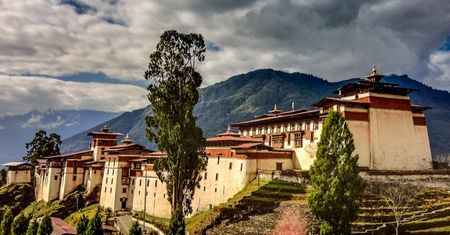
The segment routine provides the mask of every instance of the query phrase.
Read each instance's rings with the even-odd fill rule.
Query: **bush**
[[[321,225],[320,228],[320,235],[333,235],[334,233],[333,234],[333,230],[332,226],[331,226],[327,223],[325,223]]]

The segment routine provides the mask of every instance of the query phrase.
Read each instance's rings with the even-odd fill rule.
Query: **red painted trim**
[[[409,100],[401,99],[390,98],[376,97],[371,97],[369,98],[370,102],[370,108],[386,109],[405,110],[411,110],[411,105]]]
[[[422,126],[426,126],[426,122],[425,117],[413,117],[413,121],[414,125]]]
[[[356,112],[346,111],[343,113],[343,117],[347,120],[362,121],[369,121],[369,114],[365,112]]]

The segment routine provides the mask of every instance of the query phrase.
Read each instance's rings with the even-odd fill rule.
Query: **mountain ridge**
[[[290,73],[268,69],[261,69],[242,74],[233,76],[228,79],[207,87],[201,88],[199,101],[194,110],[194,114],[198,117],[196,122],[203,130],[205,137],[209,137],[226,130],[228,125],[232,123],[250,119],[257,115],[264,114],[276,104],[279,109],[289,110],[293,101],[296,108],[313,109],[313,103],[326,96],[334,96],[333,91],[349,82],[356,82],[360,78],[354,78],[336,82],[331,82],[313,75],[298,72]],[[421,92],[411,92],[412,103],[420,105],[430,106],[434,108],[426,112],[432,149],[434,155],[450,153],[450,148],[446,143],[450,135],[445,129],[450,129],[450,92],[438,90],[410,78],[406,75],[399,75],[391,74],[382,79],[387,82],[396,83],[403,87],[417,89]],[[144,132],[145,127],[144,116],[151,112],[151,108],[147,107],[142,109],[127,112],[116,118],[100,124],[95,127],[64,140],[62,148],[65,152],[77,151],[89,147],[89,138],[85,135],[90,131],[100,129],[104,124],[108,125],[112,130],[127,133],[138,143],[151,148],[157,147],[146,140]]]

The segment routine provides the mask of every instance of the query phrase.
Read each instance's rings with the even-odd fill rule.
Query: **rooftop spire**
[[[130,139],[128,132],[125,137],[122,141],[124,144],[128,144],[132,143],[131,137]]]
[[[370,75],[366,76],[367,79],[372,82],[379,82],[384,75],[379,74],[378,75],[377,70],[375,65],[372,66],[372,71]]]
[[[232,131],[231,130],[231,126],[229,125],[227,129],[227,133],[231,133]]]
[[[275,103],[274,108],[274,109],[270,111],[269,112],[269,113],[274,114],[280,113],[284,111],[282,110],[277,109],[277,105]]]
[[[103,128],[100,130],[104,132],[109,132],[109,129],[106,124],[105,124]]]
[[[291,106],[292,111],[295,110],[295,103],[296,102],[292,101]]]

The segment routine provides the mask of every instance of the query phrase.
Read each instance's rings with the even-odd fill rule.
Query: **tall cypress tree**
[[[89,225],[89,218],[83,214],[80,218],[77,224],[77,235],[85,235]]]
[[[29,224],[26,232],[26,235],[36,235],[37,233],[38,227],[39,225],[37,221],[36,220],[32,220]]]
[[[12,212],[10,208],[8,208],[4,213],[2,221],[0,227],[0,235],[9,235],[11,232],[11,225],[13,221],[14,217]]]
[[[28,227],[29,221],[29,219],[22,213],[21,213],[15,217],[13,223],[12,222],[11,234],[14,235],[22,235],[26,233]]]
[[[49,216],[44,216],[41,221],[38,228],[37,235],[50,235],[52,233],[53,229],[51,219]]]
[[[324,124],[322,131],[315,162],[310,169],[310,178],[313,190],[309,196],[308,203],[311,210],[314,215],[327,223],[323,228],[321,233],[326,234],[351,234],[351,222],[356,219],[365,184],[364,180],[359,176],[358,161],[358,156],[351,156],[355,148],[352,135],[347,126],[347,124],[338,112],[330,112]]]
[[[193,110],[199,98],[198,90],[202,82],[202,76],[196,70],[195,63],[203,61],[206,49],[202,35],[198,34],[183,34],[173,30],[163,32],[155,52],[151,53],[148,69],[145,73],[145,78],[151,81],[151,85],[148,87],[149,93],[148,97],[154,113],[146,117],[146,135],[150,142],[155,141],[159,149],[167,154],[166,158],[161,158],[155,163],[154,168],[160,180],[166,184],[168,199],[171,204],[171,218],[169,228],[171,234],[185,234],[185,223],[184,216],[192,212],[191,204],[195,189],[199,184],[201,178],[200,174],[206,167],[207,158],[204,152],[205,142],[202,131],[195,123],[196,119],[193,115]]]

